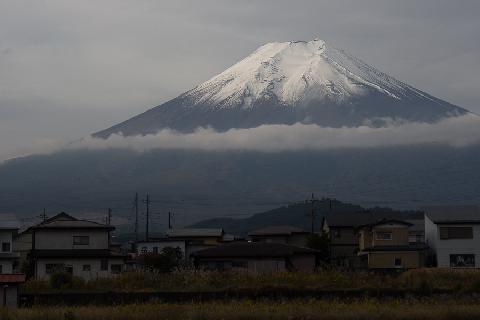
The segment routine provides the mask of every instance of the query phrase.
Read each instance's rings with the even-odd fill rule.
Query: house
[[[136,244],[136,254],[139,255],[150,253],[156,254],[161,253],[163,249],[168,247],[173,248],[179,248],[183,255],[185,256],[186,244],[185,246],[186,240],[179,240],[167,238],[150,238],[149,240],[139,241]]]
[[[0,307],[4,307],[15,308],[18,306],[18,290],[19,284],[25,282],[25,274],[0,274]]]
[[[224,230],[220,228],[186,228],[182,229],[170,229],[166,231],[166,236],[169,240],[174,241],[184,241],[184,249],[185,257],[190,257],[191,254],[196,251],[216,246],[230,240],[229,236],[225,234]]]
[[[14,221],[7,221],[1,220],[0,225],[0,274],[11,274],[19,270],[19,260],[20,254],[13,252],[13,239],[14,235],[18,232],[18,224]]]
[[[29,228],[32,243],[30,257],[34,270],[34,276],[38,279],[47,279],[55,272],[67,272],[87,280],[95,279],[101,277],[108,277],[123,271],[126,257],[110,250],[110,233],[114,230],[114,226],[97,223],[92,221],[77,219],[65,213],[61,213],[45,221]]]
[[[369,269],[409,269],[423,267],[425,264],[425,258],[426,246],[422,243],[409,244],[409,228],[412,224],[401,220],[386,219],[359,227],[359,250],[358,254],[365,266]]]
[[[310,233],[300,228],[289,226],[270,226],[265,228],[254,230],[247,235],[252,239],[253,242],[282,243],[298,246],[307,246],[307,237]]]
[[[224,244],[208,249],[197,251],[191,255],[197,268],[211,270],[238,270],[257,273],[261,273],[283,271],[295,271],[310,272],[314,271],[316,264],[317,251],[308,248],[279,243],[255,242],[232,242],[234,243]]]
[[[466,268],[480,268],[480,207],[476,206],[437,206],[424,208],[425,216],[425,238],[433,253],[433,259],[439,267]]]
[[[343,267],[350,268],[357,268],[362,266],[358,255],[359,247],[359,240],[358,233],[359,227],[386,219],[395,219],[399,218],[399,213],[381,212],[369,212],[347,213],[338,213],[326,214],[322,221],[322,232],[328,234],[330,242],[330,252],[332,264]],[[424,234],[417,229],[423,229],[423,222],[415,219],[415,223],[411,223],[411,236],[416,238],[418,234]],[[411,217],[416,218],[417,213]],[[417,239],[421,241],[421,236]]]

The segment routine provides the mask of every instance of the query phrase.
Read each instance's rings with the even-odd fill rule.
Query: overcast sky
[[[333,1],[281,1],[199,0],[185,1],[110,0],[46,1],[0,0],[0,160],[49,147],[59,142],[73,140],[105,128],[170,99],[222,71],[266,42],[277,41],[323,39],[391,75],[418,88],[455,104],[480,113],[480,1],[423,0]]]

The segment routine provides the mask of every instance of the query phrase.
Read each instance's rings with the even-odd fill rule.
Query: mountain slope
[[[112,134],[135,135],[154,133],[167,127],[182,132],[190,132],[199,127],[210,126],[219,131],[223,131],[233,128],[250,128],[265,124],[274,124],[313,123],[323,126],[333,127],[366,125],[375,126],[383,126],[393,120],[427,122],[435,122],[446,117],[463,115],[468,111],[427,94],[395,79],[341,50],[335,48],[320,40],[316,39],[309,42],[302,41],[266,44],[244,59],[218,75],[178,97],[133,118],[103,131],[98,132],[93,136],[105,138]]]

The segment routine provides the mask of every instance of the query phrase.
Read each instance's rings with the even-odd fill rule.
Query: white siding
[[[108,249],[108,239],[109,235],[108,231],[104,230],[78,229],[80,230],[37,230],[35,233],[35,249],[40,250],[45,249],[49,250],[66,249]],[[73,236],[89,236],[89,245],[73,245]]]
[[[124,271],[124,264],[123,259],[116,259],[108,258],[108,270],[104,271],[101,270],[101,259],[97,258],[83,259],[70,259],[72,258],[55,259],[38,259],[36,263],[36,279],[48,279],[51,275],[46,273],[46,264],[63,264],[66,266],[71,266],[73,271],[73,276],[81,277],[86,280],[90,280],[112,276],[111,268],[112,264],[122,264],[122,271]],[[83,268],[84,265],[90,265],[90,271],[84,271]]]
[[[475,254],[475,267],[480,269],[480,225],[470,224],[442,224],[440,225],[434,224],[426,215],[425,220],[425,233],[427,244],[435,251],[438,267],[450,267],[450,254]],[[473,228],[473,239],[440,239],[438,227],[445,227],[453,226],[458,227],[466,226]]]

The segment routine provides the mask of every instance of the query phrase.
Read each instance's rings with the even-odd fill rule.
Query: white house
[[[438,267],[453,267],[462,268],[472,267],[480,268],[480,207],[474,206],[439,206],[424,208],[425,216],[425,235],[426,241],[434,253]]]
[[[0,223],[0,274],[11,274],[18,270],[18,266],[19,254],[14,252],[13,251],[13,235],[17,233],[18,229],[18,224],[14,221],[9,221],[1,220]]]
[[[31,256],[34,266],[34,273],[36,278],[41,279],[49,278],[51,274],[58,272],[69,272],[76,276],[89,280],[101,277],[108,277],[123,271],[126,257],[110,250],[110,232],[114,230],[113,226],[98,223],[91,221],[77,219],[65,213],[61,213],[51,218],[30,228],[32,245]]]

